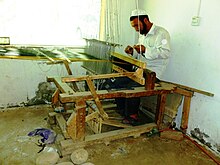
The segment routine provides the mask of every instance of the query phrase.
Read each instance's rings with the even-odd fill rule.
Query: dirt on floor
[[[113,141],[109,145],[99,144],[85,147],[89,155],[87,162],[90,162],[96,165],[168,165],[212,165],[219,164],[215,162],[190,141],[186,139],[179,141],[161,138],[157,135],[149,137],[144,134],[137,138],[131,137]],[[40,105],[42,106],[21,107],[2,110],[0,112],[0,154],[0,165],[34,165],[40,153],[38,153],[42,148],[37,145],[38,140],[42,137],[29,137],[27,134],[37,128],[51,128],[47,121],[49,112],[54,110],[48,105]],[[58,162],[71,161],[69,155],[59,159]],[[52,144],[47,146],[44,150],[52,149],[57,150],[56,146]],[[220,162],[220,157],[209,151],[216,160]],[[62,135],[58,134],[58,141]]]

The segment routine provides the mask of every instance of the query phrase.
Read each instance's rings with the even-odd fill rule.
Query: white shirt
[[[139,38],[138,44],[140,45],[144,45],[145,47],[145,51],[142,56],[135,51],[134,52],[133,57],[142,61],[146,63],[147,69],[148,69],[155,72],[157,78],[161,79],[161,77],[166,68],[167,65],[169,61],[170,51],[170,36],[168,32],[168,31],[161,27],[157,26],[156,26],[153,24],[150,30],[145,37],[145,35],[140,35]]]

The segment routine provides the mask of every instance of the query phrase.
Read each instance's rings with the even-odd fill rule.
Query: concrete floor
[[[107,147],[105,144],[101,144],[85,147],[89,154],[88,162],[98,165],[145,165],[147,164],[154,165],[213,165],[217,164],[187,139],[180,141],[176,141],[167,139],[163,139],[157,136],[151,137],[149,138],[144,134],[137,138],[131,137],[111,142]],[[0,159],[0,165],[34,165],[39,154],[38,152],[41,148],[35,144],[40,137],[28,137],[27,134],[37,128],[51,128],[47,123],[48,113],[53,110],[47,105],[43,105],[41,106],[37,106],[18,108],[13,108],[0,111],[0,152],[1,150]],[[58,160],[58,162],[70,161],[70,157],[67,156]],[[51,149],[56,149],[55,145],[50,145],[44,150]],[[220,158],[215,156],[215,157],[220,163]],[[58,139],[62,136],[60,133]]]

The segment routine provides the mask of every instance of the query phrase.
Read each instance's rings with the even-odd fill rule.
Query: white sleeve
[[[145,53],[144,54],[145,58],[150,59],[159,59],[157,58],[163,59],[168,58],[170,55],[170,37],[168,33],[165,33],[158,35],[154,41],[154,43],[152,44],[146,44],[145,42],[144,46],[146,47]],[[150,40],[149,42],[151,42]]]

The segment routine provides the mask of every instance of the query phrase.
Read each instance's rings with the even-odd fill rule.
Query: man
[[[160,79],[168,63],[169,58],[170,54],[170,36],[168,32],[163,28],[155,25],[150,21],[146,11],[139,9],[137,9],[131,12],[130,22],[131,26],[135,29],[135,31],[139,32],[139,40],[137,45],[131,46],[130,45],[125,48],[125,52],[130,55],[134,58],[147,63],[147,69],[156,72],[157,82]],[[133,125],[139,125],[140,123],[138,117],[138,113],[140,102],[140,98],[120,98],[116,99],[117,106],[121,113],[125,117],[122,122]],[[129,87],[128,88],[136,86],[141,86],[128,78],[118,78],[108,86],[110,87],[119,88]]]
[[[128,54],[133,55],[133,57],[142,61],[146,62],[147,66],[147,70],[148,69],[155,72],[158,79],[161,79],[161,77],[168,63],[170,54],[170,36],[168,32],[163,28],[155,25],[151,22],[150,21],[146,11],[139,9],[133,10],[130,19],[130,23],[133,28],[138,32],[139,32],[139,39],[138,44],[133,46],[134,47],[128,46],[126,47],[125,52]]]

